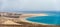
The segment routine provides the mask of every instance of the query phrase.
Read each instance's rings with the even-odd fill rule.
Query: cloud
[[[5,7],[0,9],[5,10],[11,10],[24,11],[59,11],[60,10],[59,6],[60,7],[59,1],[57,0],[58,1],[54,0],[4,0],[6,1],[2,2],[3,5],[1,6]],[[0,2],[1,2],[1,1],[0,0]]]

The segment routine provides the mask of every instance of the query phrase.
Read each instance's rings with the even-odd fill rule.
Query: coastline
[[[48,14],[44,14],[40,13],[42,14],[28,14],[26,15],[25,13],[25,16],[28,16],[30,17],[21,18],[20,19],[21,21],[30,23],[35,24],[47,25],[54,25],[52,24],[48,24],[42,23],[34,22],[26,20],[27,18],[31,17],[40,16],[48,16]],[[28,15],[33,15],[31,16]],[[23,14],[23,16],[24,16],[24,15]]]

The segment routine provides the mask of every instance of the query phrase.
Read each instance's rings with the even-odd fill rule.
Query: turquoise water
[[[60,13],[52,13],[54,14],[50,13],[49,12],[48,16],[40,16],[30,17],[26,19],[26,20],[34,22],[42,23],[49,24],[60,25]]]

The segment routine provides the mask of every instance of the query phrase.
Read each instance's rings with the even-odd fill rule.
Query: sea
[[[40,14],[40,13],[45,13],[45,14],[48,14],[48,16],[35,16],[35,17],[30,17],[25,20],[31,21],[31,22],[37,22],[37,23],[53,24],[53,25],[60,25],[60,11],[9,11],[9,12],[16,12],[16,13],[20,13],[20,14]],[[8,11],[7,11],[8,12]]]
[[[10,11],[8,12],[13,12],[25,14],[31,14],[29,13],[35,14],[46,13],[54,13],[59,14],[60,12],[60,11]]]
[[[43,13],[48,14],[48,16],[40,16],[30,17],[25,20],[27,20],[33,22],[41,23],[48,24],[59,25],[60,25],[60,12],[58,11],[23,11],[22,13],[26,14],[29,13],[30,15],[30,13],[34,14],[38,14]]]

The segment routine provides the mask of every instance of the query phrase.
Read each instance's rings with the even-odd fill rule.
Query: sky
[[[60,0],[0,0],[0,11],[60,11]]]

